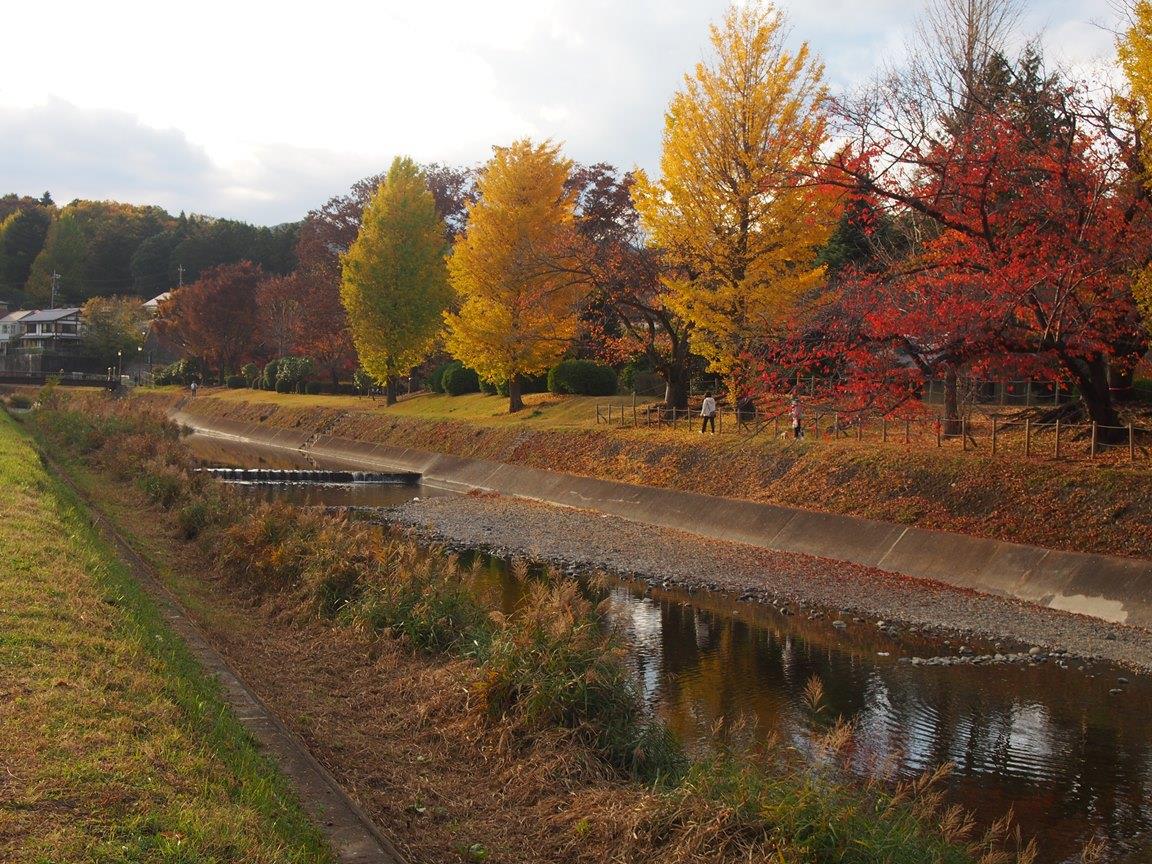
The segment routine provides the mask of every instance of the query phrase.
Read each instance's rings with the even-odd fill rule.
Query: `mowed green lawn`
[[[596,407],[612,405],[614,413],[618,407],[625,406],[630,410],[634,399],[630,396],[595,397],[585,396],[559,396],[547,393],[529,394],[524,397],[525,409],[509,416],[507,396],[472,394],[457,396],[423,393],[403,397],[393,406],[386,406],[383,397],[370,398],[347,395],[322,395],[280,394],[266,390],[210,388],[201,390],[198,399],[206,396],[255,404],[272,404],[295,408],[314,406],[338,409],[374,410],[382,414],[435,420],[452,419],[487,425],[525,424],[545,428],[592,428],[596,426]],[[635,405],[640,406],[657,400],[652,397],[637,397]]]
[[[153,604],[78,509],[65,488],[47,474],[17,423],[0,411],[0,670],[0,862],[27,862],[330,862],[327,844],[301,810],[281,777],[257,750],[184,647],[166,627]]]

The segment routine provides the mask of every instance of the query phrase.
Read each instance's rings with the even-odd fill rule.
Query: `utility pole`
[[[56,308],[59,286],[60,274],[54,271],[52,275],[50,299],[50,308],[52,309]]]
[[[183,285],[184,266],[182,264],[178,266],[178,287],[182,287]]]

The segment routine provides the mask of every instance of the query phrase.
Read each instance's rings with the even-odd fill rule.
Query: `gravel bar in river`
[[[848,627],[875,626],[878,619],[946,636],[994,641],[1003,640],[1069,655],[1108,660],[1145,671],[1152,671],[1152,633],[1141,628],[1120,625],[850,563],[722,541],[589,511],[558,507],[524,499],[490,495],[430,497],[386,510],[385,521],[425,539],[458,549],[481,549],[497,555],[519,556],[568,569],[600,570],[619,577],[682,590],[728,592],[745,601],[767,603],[790,614],[830,615]]]

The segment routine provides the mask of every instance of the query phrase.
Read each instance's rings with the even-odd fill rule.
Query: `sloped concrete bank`
[[[331,463],[368,470],[398,470],[418,472],[428,484],[463,492],[482,491],[522,497],[552,504],[598,511],[640,522],[762,547],[855,563],[964,588],[1021,599],[1046,607],[1088,615],[1112,622],[1152,628],[1152,561],[1056,550],[841,515],[571,475],[562,472],[448,455],[293,429],[173,412],[173,418],[199,431],[285,449],[302,450]]]

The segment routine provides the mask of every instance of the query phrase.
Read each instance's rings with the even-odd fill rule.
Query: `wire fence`
[[[955,385],[958,402],[965,405],[1018,407],[1057,406],[1076,401],[1079,397],[1079,390],[1066,384],[1032,379],[990,379],[959,377]],[[835,389],[839,379],[816,376],[798,376],[790,380],[790,394],[805,397],[815,397]],[[1152,403],[1152,380],[1138,379],[1113,386],[1112,390],[1114,398]],[[931,379],[923,383],[919,398],[926,404],[944,404],[947,392],[947,383],[941,379]]]
[[[742,410],[719,408],[710,424],[694,409],[669,409],[660,404],[643,405],[603,404],[596,405],[596,424],[610,427],[679,430],[686,432],[793,440],[865,442],[893,445],[944,448],[1005,457],[1047,457],[1065,460],[1108,458],[1131,461],[1152,460],[1152,427],[1133,424],[1110,426],[1094,423],[1071,423],[1057,419],[1050,422],[993,414],[971,414],[952,422],[940,416],[897,418],[818,409],[805,412],[798,428],[793,425],[790,409],[776,413],[755,408]]]

